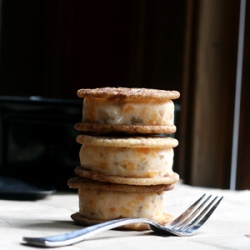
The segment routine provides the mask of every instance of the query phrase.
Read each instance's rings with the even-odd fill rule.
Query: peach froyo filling
[[[124,217],[143,217],[147,218],[156,219],[161,217],[163,212],[163,193],[153,193],[144,192],[146,193],[117,192],[113,192],[98,190],[89,190],[85,188],[79,188],[79,213],[88,218],[96,219],[107,220]]]
[[[153,125],[168,126],[174,124],[174,104],[172,100],[139,99],[119,98],[104,98],[84,97],[83,108],[82,122],[94,123],[109,124],[115,124],[138,125]]]
[[[82,145],[79,154],[80,162],[82,166],[87,169],[109,175],[127,177],[150,178],[169,175],[173,173],[172,169],[174,153],[172,148],[140,148],[118,147],[92,146],[94,145]]]

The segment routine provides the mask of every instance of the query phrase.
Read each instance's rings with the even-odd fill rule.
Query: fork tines
[[[203,225],[211,215],[217,207],[221,201],[223,197],[224,196],[220,197],[216,196],[212,199],[212,195],[208,195],[204,194],[195,202],[182,214],[178,217],[171,223],[171,227],[179,231],[195,231]]]

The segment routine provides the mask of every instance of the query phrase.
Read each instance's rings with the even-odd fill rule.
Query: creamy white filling
[[[151,178],[155,177],[168,175],[173,173],[172,169],[174,153],[173,148],[136,148],[114,147],[103,147],[86,145],[82,145],[79,154],[80,161],[81,165],[90,170],[99,172],[108,175],[112,175],[126,177]]]
[[[106,220],[123,217],[142,217],[149,218],[153,219],[161,217],[163,212],[163,194],[155,193],[142,193],[110,192],[98,190],[91,190],[83,189],[79,188],[79,207],[80,213],[86,217],[94,219]]]
[[[117,124],[140,125],[174,125],[174,103],[170,100],[161,100],[147,99],[141,100],[125,98],[101,98],[85,97],[83,104],[83,122],[97,123],[110,124]]]

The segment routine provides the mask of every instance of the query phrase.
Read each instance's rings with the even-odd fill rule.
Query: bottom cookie
[[[108,220],[104,220],[90,219],[83,216],[83,215],[78,212],[72,214],[71,217],[75,223],[79,225],[88,226],[98,224],[106,221]],[[120,229],[138,231],[142,231],[149,230],[149,228],[148,224],[144,223],[132,223],[134,224],[130,224],[122,226],[117,229]],[[173,220],[173,216],[169,214],[164,213],[161,218],[154,222],[156,222],[163,225],[167,225],[169,223]]]

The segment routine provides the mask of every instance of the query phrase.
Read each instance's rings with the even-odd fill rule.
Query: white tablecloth
[[[140,250],[157,249],[193,249],[241,249],[250,249],[250,190],[234,191],[193,187],[181,184],[177,184],[173,190],[165,193],[165,210],[170,213],[176,216],[184,210],[195,200],[204,193],[225,196],[218,208],[196,235],[189,237],[178,237],[170,236],[166,237],[155,235],[149,231],[140,232],[111,230],[100,234],[90,239],[72,246],[61,247],[60,250],[83,249],[93,250],[100,249],[104,250],[117,249],[136,249]],[[57,193],[44,199],[36,201],[16,201],[0,200],[0,250],[25,249],[29,250],[38,248],[24,245],[22,241],[22,236],[40,236],[51,235],[66,232],[81,228],[73,224],[70,215],[78,210],[78,196],[74,193]]]

